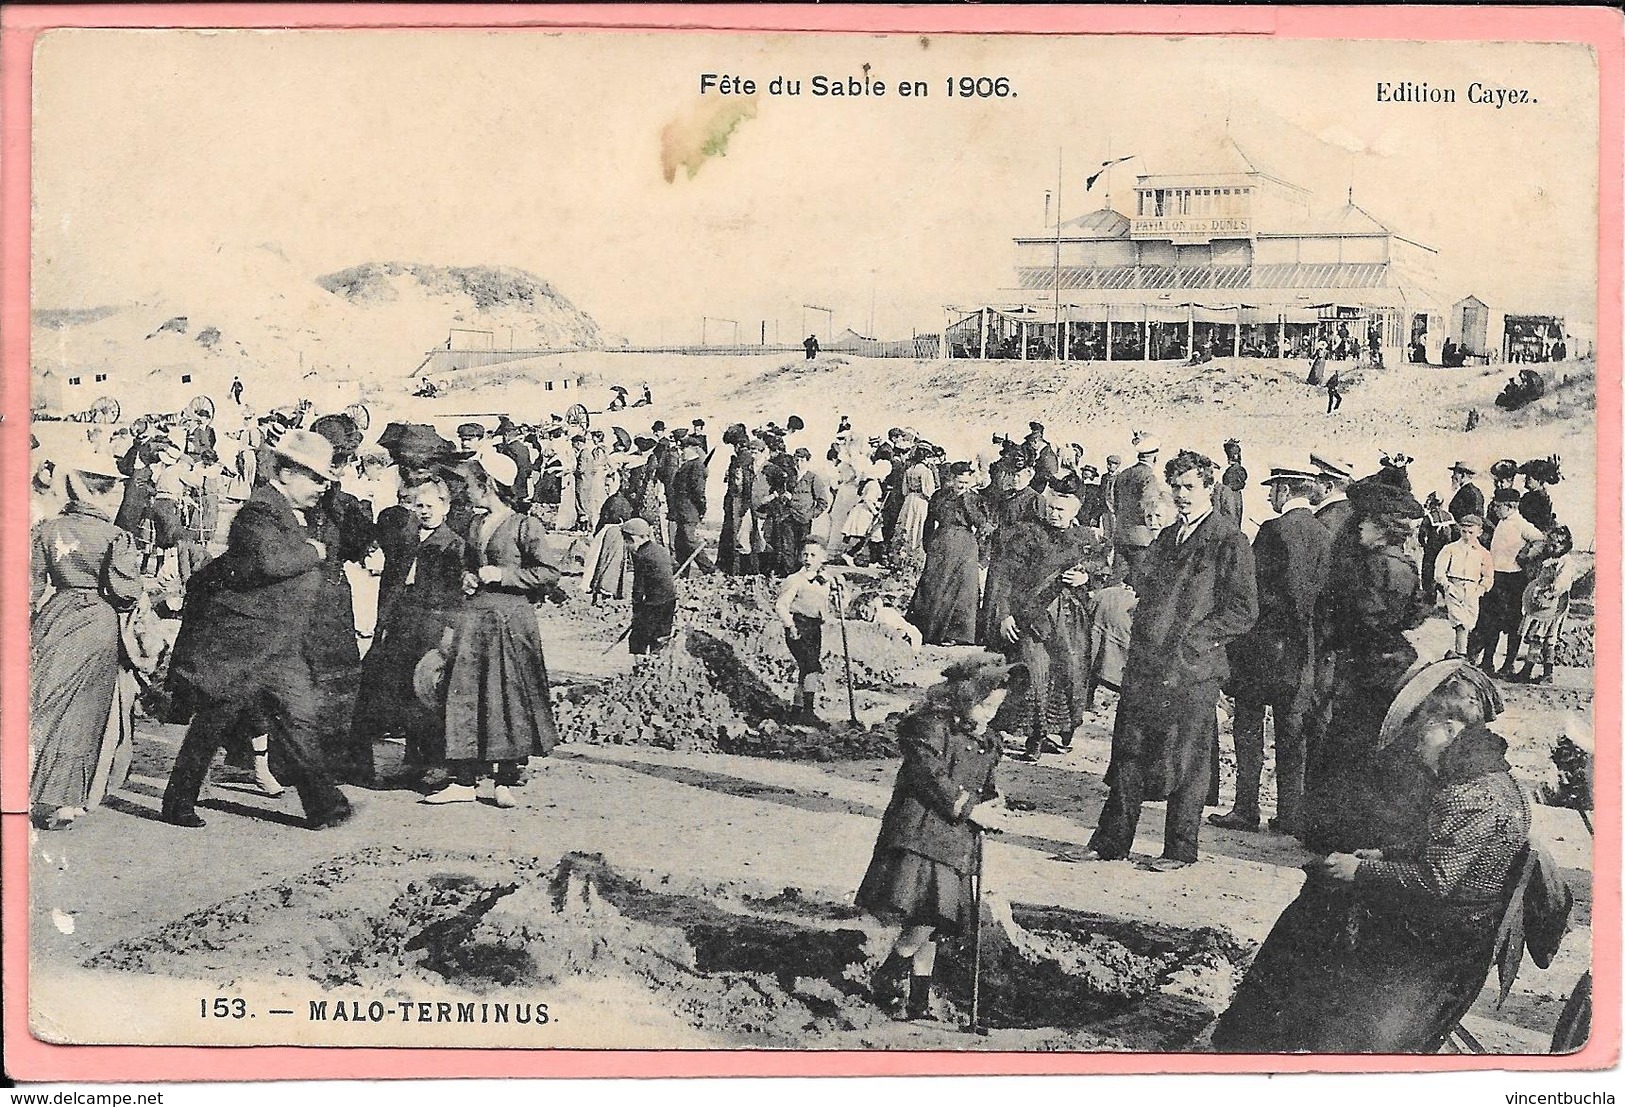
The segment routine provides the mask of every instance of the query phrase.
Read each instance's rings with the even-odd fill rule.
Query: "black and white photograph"
[[[1599,61],[1586,43],[1071,35],[57,29],[37,41],[33,77],[28,734],[27,742],[29,1031],[45,1043],[1249,1055],[1521,1056],[1575,1053],[1591,1040],[1596,656],[1599,571],[1598,401],[1599,314],[1599,115]]]

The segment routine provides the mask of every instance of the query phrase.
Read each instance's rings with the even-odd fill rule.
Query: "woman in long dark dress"
[[[1435,1053],[1481,991],[1494,956],[1496,937],[1528,848],[1531,808],[1505,761],[1506,742],[1485,726],[1500,711],[1501,699],[1490,680],[1459,659],[1423,666],[1407,683],[1382,726],[1383,738],[1415,759],[1433,782],[1432,796],[1417,814],[1420,827],[1410,843],[1331,854],[1315,864],[1298,898],[1283,911],[1213,1031],[1214,1048],[1233,1052]]]
[[[510,494],[517,466],[504,455],[488,452],[466,466],[468,494],[474,506],[488,512],[476,520],[467,542],[463,590],[467,597],[444,669],[446,758],[452,781],[422,802],[436,804],[488,799],[502,809],[519,806],[513,789],[529,756],[546,756],[558,741],[535,603],[556,593],[560,572],[551,562],[540,520],[517,514],[503,497]]]
[[[924,525],[925,564],[906,617],[921,631],[923,642],[935,645],[972,644],[976,641],[979,592],[979,534],[988,528],[988,521],[973,490],[975,478],[972,464],[963,461],[953,464],[950,484],[932,495]]]
[[[1307,749],[1304,841],[1310,848],[1336,850],[1404,841],[1411,827],[1407,812],[1419,809],[1427,788],[1412,758],[1376,751],[1378,729],[1406,671],[1419,657],[1404,633],[1418,626],[1431,611],[1421,590],[1418,566],[1403,552],[1422,509],[1411,494],[1374,476],[1349,485],[1348,498],[1354,510],[1347,541],[1333,543],[1328,582],[1317,605],[1316,624],[1323,650],[1331,652],[1333,671],[1324,721],[1314,727]]]
[[[129,733],[114,714],[133,710],[133,698],[125,703],[119,688],[121,666],[119,613],[132,607],[142,594],[139,553],[132,536],[113,523],[121,492],[118,472],[111,456],[103,459],[86,450],[83,456],[68,455],[54,459],[56,473],[63,479],[67,500],[60,514],[34,527],[31,546],[31,605],[37,609],[30,626],[30,702],[32,747],[29,801],[38,825],[46,829],[66,829],[95,804],[98,792],[117,785],[106,769],[108,739]]]
[[[998,829],[1004,821],[994,777],[1002,746],[986,728],[1003,701],[1013,668],[997,655],[982,655],[945,669],[946,682],[930,689],[924,702],[904,716],[897,728],[903,759],[871,861],[856,896],[856,904],[884,923],[903,928],[873,980],[876,1002],[895,1009],[906,999],[905,1018],[929,1017],[937,936],[960,934],[973,924],[978,906],[971,893],[980,829]]]
[[[410,478],[401,495],[401,505],[409,514],[408,531],[385,543],[386,557],[374,645],[365,658],[353,729],[358,743],[388,732],[405,735],[407,767],[420,770],[438,767],[446,756],[442,714],[424,707],[414,693],[414,671],[424,656],[438,647],[463,604],[464,541],[447,523],[452,495],[443,479],[423,474]]]
[[[611,491],[605,500],[596,523],[596,555],[587,588],[594,605],[602,598],[625,599],[631,595],[632,579],[630,555],[619,526],[634,515],[631,503],[622,492],[622,479],[618,470],[612,470],[608,480]]]

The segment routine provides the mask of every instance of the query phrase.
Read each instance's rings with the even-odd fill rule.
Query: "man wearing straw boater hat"
[[[1302,724],[1313,682],[1312,622],[1315,605],[1328,571],[1330,535],[1310,511],[1309,496],[1317,481],[1314,471],[1276,467],[1264,482],[1277,516],[1261,523],[1253,543],[1259,614],[1255,627],[1229,645],[1231,671],[1230,690],[1235,699],[1234,736],[1238,771],[1234,806],[1229,813],[1210,815],[1207,821],[1221,828],[1254,831],[1260,827],[1259,792],[1263,763],[1265,707],[1273,713],[1276,757],[1277,813],[1269,828],[1280,833],[1295,833],[1303,794],[1305,751]]]
[[[164,822],[193,829],[205,825],[194,809],[216,749],[256,721],[267,722],[276,776],[297,789],[311,829],[334,827],[350,819],[353,808],[329,777],[320,745],[322,722],[307,649],[311,617],[323,591],[324,544],[309,536],[307,512],[313,511],[327,486],[337,478],[332,442],[311,430],[290,429],[271,448],[266,482],[255,489],[232,522],[226,553],[193,577],[170,667],[171,689],[188,698],[196,711],[175,761],[161,807]]]
[[[1113,536],[1115,552],[1123,564],[1122,574],[1131,586],[1135,583],[1137,568],[1156,534],[1148,522],[1147,505],[1151,493],[1159,482],[1155,469],[1161,446],[1155,437],[1140,434],[1136,438],[1137,462],[1116,475],[1111,506],[1115,521]]]

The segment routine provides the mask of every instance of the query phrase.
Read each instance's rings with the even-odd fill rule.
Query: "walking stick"
[[[844,598],[840,596],[840,587],[838,577],[833,599],[841,634],[845,681],[849,706],[850,722],[855,725],[859,723],[855,705],[855,693],[853,681],[848,634],[844,611]]]
[[[988,1028],[982,1024],[980,1009],[980,979],[983,946],[982,939],[983,846],[984,832],[978,826],[974,831],[973,861],[974,865],[972,876],[974,917],[972,933],[972,948],[973,954],[970,1011],[966,1032],[980,1036],[988,1036]]]

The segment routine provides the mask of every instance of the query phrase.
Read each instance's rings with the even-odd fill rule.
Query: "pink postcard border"
[[[9,508],[0,520],[0,685],[0,786],[4,943],[3,1026],[9,1075],[24,1081],[159,1081],[448,1078],[453,1077],[632,1077],[1446,1071],[1480,1069],[1547,1071],[1612,1068],[1619,1062],[1620,1024],[1620,684],[1602,678],[1620,676],[1621,246],[1625,239],[1622,204],[1622,68],[1625,16],[1608,8],[1363,7],[955,7],[767,5],[440,6],[317,4],[159,4],[155,5],[10,7],[0,13],[0,426],[0,485]],[[276,1047],[129,1047],[52,1045],[33,1038],[27,1026],[28,943],[27,700],[27,498],[28,460],[31,61],[34,42],[46,29],[83,26],[353,29],[420,28],[1063,34],[1263,34],[1283,38],[1585,42],[1596,52],[1600,85],[1597,556],[1596,824],[1593,929],[1595,999],[1592,1039],[1582,1052],[1565,1056],[1263,1056],[940,1052],[479,1050]]]

